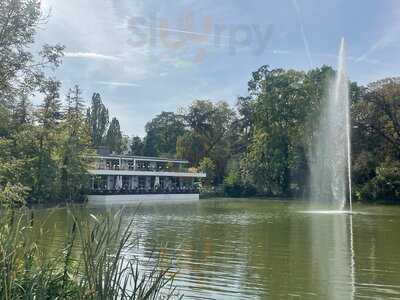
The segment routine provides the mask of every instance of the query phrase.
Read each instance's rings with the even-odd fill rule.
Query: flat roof
[[[101,175],[124,176],[141,176],[164,177],[171,177],[194,178],[205,178],[207,174],[203,173],[201,173],[195,172],[197,173],[185,172],[180,172],[158,171],[143,171],[135,170],[137,171],[131,170],[89,170],[90,175]]]
[[[106,159],[118,159],[131,160],[148,161],[165,162],[169,162],[187,164],[190,162],[186,160],[185,160],[170,158],[155,157],[139,156],[119,155],[105,155],[107,156],[101,155],[96,155],[92,157]]]

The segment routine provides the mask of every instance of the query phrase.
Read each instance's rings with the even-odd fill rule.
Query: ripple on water
[[[334,298],[338,299],[367,298],[373,299],[400,298],[400,237],[398,233],[400,226],[400,208],[379,206],[355,206],[356,217],[350,219],[341,212],[307,211],[308,206],[303,203],[273,202],[252,200],[246,201],[227,200],[220,203],[216,200],[216,204],[202,201],[191,204],[163,204],[145,207],[139,213],[127,211],[124,218],[124,225],[134,218],[135,235],[141,236],[139,246],[123,254],[130,256],[135,255],[145,262],[160,255],[173,263],[174,270],[180,270],[175,283],[187,299],[284,299],[288,298],[321,299]],[[53,242],[63,247],[64,224],[59,224]],[[58,223],[63,218],[57,217],[52,222]],[[310,213],[316,217],[305,216]]]

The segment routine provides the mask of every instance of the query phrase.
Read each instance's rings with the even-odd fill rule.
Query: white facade
[[[198,199],[198,183],[199,179],[207,177],[205,173],[198,172],[194,169],[188,168],[188,161],[163,158],[156,158],[137,156],[112,156],[99,156],[93,157],[93,167],[89,172],[92,176],[89,199],[90,202],[100,202],[115,201],[116,197],[126,201],[145,198],[170,199],[171,197],[182,198]]]
[[[118,205],[125,204],[138,204],[144,202],[153,201],[151,202],[166,201],[170,202],[173,201],[195,201],[199,200],[199,194],[150,194],[146,195],[89,195],[88,198],[89,203],[93,205],[114,204]]]

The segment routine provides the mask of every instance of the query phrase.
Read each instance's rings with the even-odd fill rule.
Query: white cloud
[[[65,52],[65,57],[72,58],[79,58],[90,59],[109,60],[116,61],[121,59],[119,57],[107,55],[91,52]]]
[[[292,52],[288,50],[275,49],[271,51],[273,52],[271,53],[276,54],[281,54],[283,55],[292,54]]]
[[[106,85],[120,87],[139,87],[140,85],[135,83],[123,82],[105,81],[97,81],[94,83],[102,85]]]

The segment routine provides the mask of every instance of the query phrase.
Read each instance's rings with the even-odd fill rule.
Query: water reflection
[[[187,299],[348,299],[371,298],[400,298],[400,236],[398,232],[400,225],[400,208],[386,207],[359,207],[355,209],[365,214],[350,215],[306,214],[300,212],[309,204],[258,200],[219,200],[185,203],[169,203],[142,205],[137,212],[137,205],[125,208],[124,221],[126,225],[133,217],[136,235],[141,238],[138,247],[127,255],[137,255],[145,261],[158,254],[173,261],[175,267],[180,271],[175,283]],[[37,237],[47,239],[49,251],[62,246],[63,238],[70,221],[64,209],[58,209],[49,218],[45,234]],[[115,211],[120,207],[92,207],[90,213],[101,213],[107,210]],[[43,219],[48,211],[37,211],[36,219]]]
[[[323,215],[313,214],[310,218],[310,226],[312,234],[311,245],[312,259],[311,272],[315,277],[315,284],[319,290],[319,295],[327,299],[354,299],[355,293],[355,258],[353,242],[353,230],[352,215],[341,214]]]

